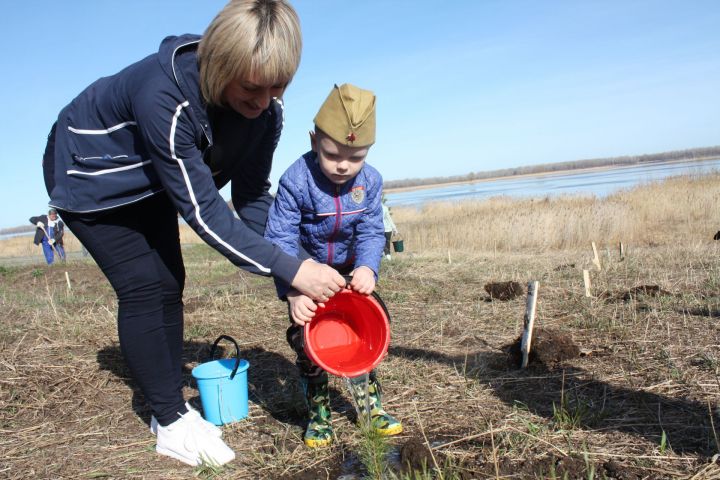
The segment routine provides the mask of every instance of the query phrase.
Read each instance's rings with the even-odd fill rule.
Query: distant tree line
[[[383,187],[387,189],[431,185],[458,182],[468,182],[485,179],[531,174],[535,174],[596,167],[631,165],[643,163],[685,160],[700,160],[720,157],[720,146],[715,146],[633,156],[628,156],[601,158],[542,164],[480,172],[473,172],[468,174],[442,177],[418,178],[385,181]]]
[[[8,235],[23,234],[31,232],[34,232],[37,227],[33,225],[29,225],[25,226],[5,228],[0,229],[0,235]]]

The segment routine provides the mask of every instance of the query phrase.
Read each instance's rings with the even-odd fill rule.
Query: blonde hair
[[[222,94],[228,83],[239,78],[249,79],[253,74],[259,83],[270,85],[286,84],[291,81],[299,65],[302,46],[302,40],[298,16],[293,8],[284,0],[231,0],[209,25],[200,43],[198,51],[201,89],[203,96],[208,103],[218,105],[223,103]]]

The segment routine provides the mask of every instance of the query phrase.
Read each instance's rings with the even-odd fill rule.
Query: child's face
[[[324,175],[332,182],[337,185],[341,185],[346,183],[354,178],[359,173],[363,166],[370,147],[353,147],[341,144],[335,141],[321,131],[310,132],[312,150],[316,152],[320,168]]]
[[[223,92],[223,98],[226,104],[236,112],[249,119],[256,119],[263,111],[267,109],[273,97],[281,97],[287,84],[269,85],[262,84],[252,78],[250,79],[237,79],[230,82],[225,88]]]

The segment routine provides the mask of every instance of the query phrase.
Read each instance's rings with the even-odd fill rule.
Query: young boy
[[[276,197],[269,211],[265,237],[289,254],[300,256],[308,254],[316,261],[330,265],[343,274],[353,276],[348,286],[360,294],[370,295],[374,290],[385,240],[381,202],[382,192],[382,179],[378,171],[364,162],[375,139],[375,97],[373,93],[348,84],[334,87],[314,119],[315,131],[310,133],[311,150],[290,166],[280,179]],[[276,281],[279,296],[288,300],[291,325],[287,331],[288,344],[297,352],[297,363],[309,410],[309,422],[304,437],[305,444],[312,448],[328,445],[332,440],[332,428],[330,416],[327,373],[311,361],[305,353],[303,343],[303,326],[314,317],[317,306],[310,298]],[[372,427],[381,434],[393,435],[402,432],[402,424],[382,409],[380,383],[371,371],[369,390]],[[355,398],[362,398],[357,407],[365,415],[364,392],[355,392]]]

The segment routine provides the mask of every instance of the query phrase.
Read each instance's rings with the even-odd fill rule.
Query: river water
[[[414,190],[386,193],[388,206],[397,206],[420,205],[427,202],[479,199],[503,195],[518,197],[543,197],[551,195],[568,194],[592,195],[602,197],[617,191],[623,189],[673,176],[686,175],[703,175],[720,172],[720,158],[708,160],[665,163],[650,163],[628,166],[609,167],[585,171],[541,174],[516,178],[512,177],[469,183],[431,187]]]

